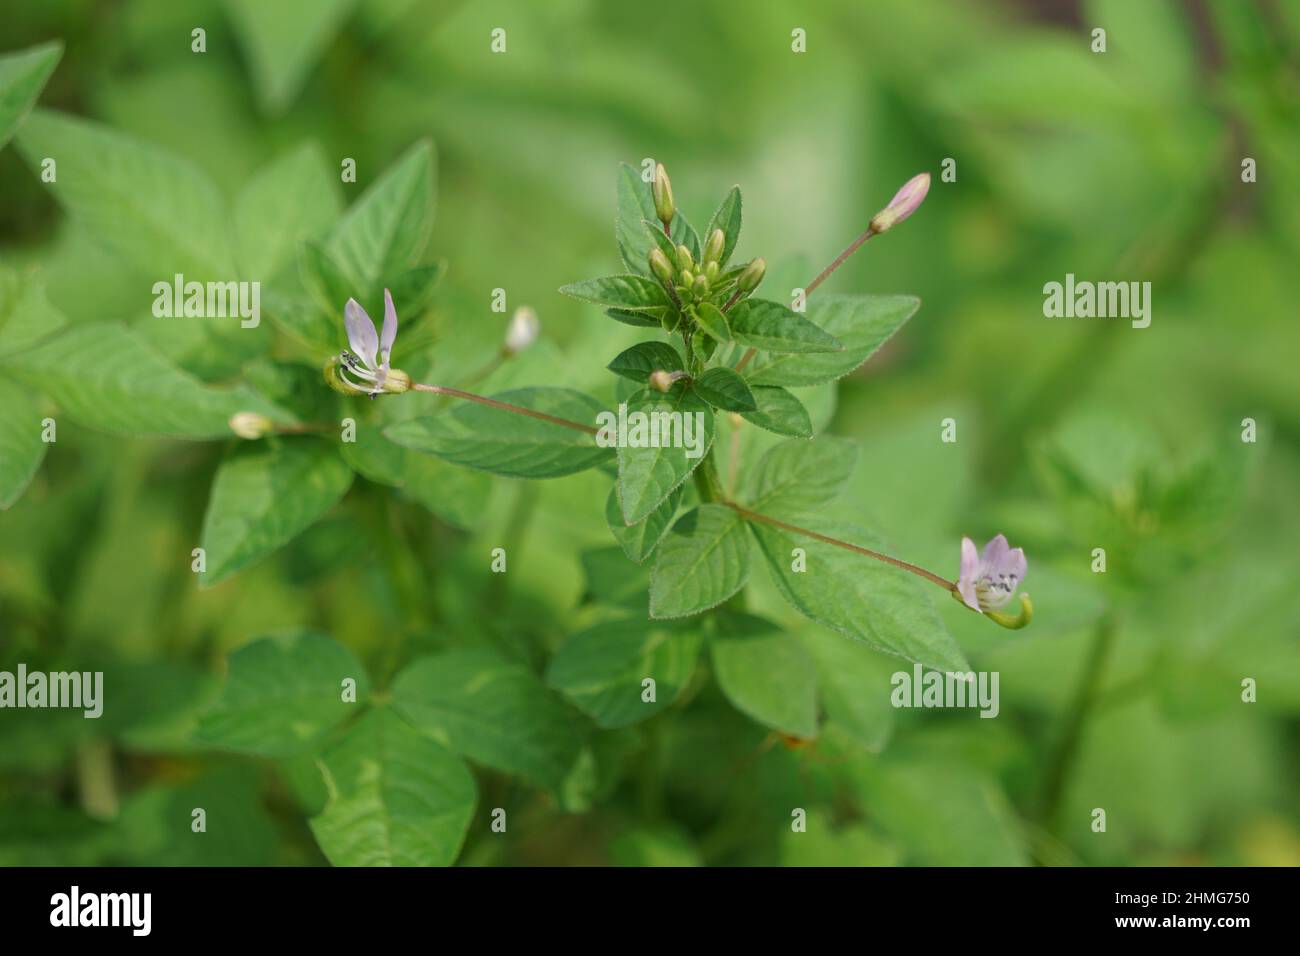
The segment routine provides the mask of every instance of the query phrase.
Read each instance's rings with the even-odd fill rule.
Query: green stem
[[[473,393],[449,387],[418,383],[411,384],[412,390],[459,398],[497,409],[523,415],[529,417],[594,435],[600,432],[598,428],[509,403],[503,402]]]
[[[1094,709],[1115,641],[1117,622],[1114,612],[1106,612],[1099,621],[1093,635],[1084,669],[1067,715],[1065,726],[1046,775],[1041,806],[1041,819],[1045,828],[1050,829],[1056,817],[1078,753],[1084,725]]]

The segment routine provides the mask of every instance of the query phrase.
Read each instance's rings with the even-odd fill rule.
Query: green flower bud
[[[720,262],[725,245],[725,236],[721,229],[714,229],[708,238],[704,250],[703,255],[705,263],[712,262]]]
[[[651,271],[662,282],[670,286],[673,282],[674,274],[673,267],[664,253],[658,248],[653,248],[649,255],[649,263]]]
[[[661,221],[667,226],[674,217],[675,209],[671,185],[664,166],[660,163],[656,165],[655,176],[652,186],[652,192],[656,213]]]
[[[683,268],[679,275],[682,285],[688,289],[692,288],[696,277],[694,273],[687,268]]]
[[[708,295],[710,284],[705,275],[697,275],[694,280],[693,285],[693,291],[698,298],[702,298]]]
[[[716,281],[720,273],[720,264],[716,261],[710,261],[706,264],[704,274],[711,284]]]
[[[690,270],[694,269],[694,261],[689,248],[683,244],[677,246],[676,251],[677,264],[680,270]]]
[[[755,258],[741,273],[737,280],[737,290],[741,292],[749,292],[755,289],[761,282],[765,273],[765,261],[761,258]]]

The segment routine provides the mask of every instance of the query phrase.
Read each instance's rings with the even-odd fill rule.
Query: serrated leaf
[[[588,469],[612,458],[612,450],[598,445],[593,435],[515,413],[466,402],[436,415],[414,418],[388,426],[383,434],[397,444],[462,465],[509,477],[542,479],[560,477]],[[503,392],[492,398],[557,417],[597,427],[597,416],[606,410],[595,399],[577,391],[555,388],[528,388]]]
[[[739,186],[733,186],[713,215],[704,233],[705,242],[715,229],[722,229],[725,239],[724,249],[720,261],[720,268],[725,268],[733,253],[740,234],[742,222],[742,200]]]
[[[713,413],[704,402],[683,386],[667,394],[649,389],[641,390],[626,401],[627,434],[620,438],[618,449],[618,492],[624,520],[628,524],[635,524],[655,510],[694,470],[707,454],[714,437]],[[648,424],[640,433],[632,425],[638,420]],[[669,434],[663,435],[665,421],[670,424]],[[645,419],[633,419],[634,412],[644,415]],[[655,441],[665,447],[651,447],[649,441]],[[690,431],[691,448],[686,441],[688,427]],[[666,413],[673,418],[655,418]]]
[[[733,306],[727,317],[733,339],[744,345],[767,351],[798,353],[840,352],[844,349],[843,344],[800,314],[779,303],[756,299],[745,299]]]
[[[382,707],[366,714],[335,744],[323,753],[319,761],[329,798],[323,810],[310,821],[312,831],[326,858],[336,866],[450,866],[457,858],[473,815],[477,797],[474,779],[462,760]]]
[[[705,302],[696,307],[694,314],[695,319],[700,328],[710,337],[721,344],[731,341],[732,335],[726,316],[717,306],[711,303]]]
[[[0,379],[0,510],[8,509],[19,499],[39,468],[48,446],[42,439],[42,416],[38,404],[28,392],[14,383]]]
[[[682,515],[662,541],[651,576],[650,597],[650,616],[659,619],[678,618],[698,613],[721,604],[744,586],[749,576],[749,541],[744,529],[744,523],[734,509],[718,504],[705,504]]]
[[[243,386],[227,389],[208,386],[172,365],[132,331],[116,323],[96,323],[75,327],[24,352],[10,363],[1,363],[10,374],[52,397],[71,420],[91,428],[119,433],[195,439],[230,437],[229,418],[239,411],[258,412],[281,422],[292,422],[294,418]]]
[[[767,727],[804,739],[817,737],[817,684],[814,664],[798,641],[769,622],[747,615],[726,615],[720,623],[720,633],[711,641],[710,648],[714,674],[723,693],[738,710]]]
[[[941,671],[969,671],[966,659],[935,610],[929,592],[935,588],[910,573],[874,559],[785,530],[758,523],[751,523],[779,591],[794,608],[813,620],[875,648]],[[799,524],[815,532],[888,554],[887,547],[875,536],[857,526],[804,517]],[[806,571],[792,570],[794,548],[804,549]]]
[[[63,43],[56,41],[0,56],[0,150],[4,147],[29,113],[59,61],[63,51]]]
[[[199,742],[240,753],[281,758],[306,751],[328,731],[364,708],[369,684],[363,667],[349,649],[325,635],[306,631],[257,639],[237,649],[229,656],[227,678],[219,696],[201,713],[195,737]],[[344,702],[344,680],[356,681],[356,703]]]
[[[685,370],[685,363],[674,345],[663,342],[651,341],[639,343],[627,349],[614,358],[607,366],[608,370],[619,376],[645,385],[651,373],[657,370],[674,371]]]
[[[832,381],[850,373],[874,354],[919,308],[920,300],[911,296],[863,296],[818,294],[809,304],[808,315],[812,321],[843,344],[843,351],[835,353],[763,353],[756,356],[746,369],[746,377],[753,384],[807,386]]]
[[[687,629],[637,618],[603,622],[570,637],[551,660],[546,677],[547,683],[567,696],[602,729],[621,728],[645,720],[673,704],[691,678],[702,642],[699,633]],[[643,680],[654,679],[655,700],[645,702]]]
[[[750,498],[752,510],[790,515],[818,511],[840,492],[850,477],[856,463],[858,449],[855,442],[824,436],[813,442],[791,440],[775,445],[766,452],[755,469]]]
[[[716,367],[705,371],[693,382],[692,386],[697,395],[716,408],[727,411],[745,413],[759,410],[756,400],[751,390],[742,377],[730,368]]]
[[[612,308],[606,310],[606,315],[624,324],[636,327],[649,328],[660,328],[671,311],[669,308],[661,307],[634,311]]]
[[[434,149],[430,140],[420,140],[386,170],[346,212],[324,247],[354,286],[354,296],[362,303],[377,301],[384,281],[414,267],[428,242],[434,220]]]
[[[581,720],[566,702],[523,666],[507,661],[486,650],[458,650],[418,660],[399,674],[392,688],[394,709],[415,726],[446,746],[476,762],[510,773],[519,773],[553,789],[559,786],[578,755],[583,735]]]
[[[653,553],[675,517],[684,493],[684,486],[679,486],[644,519],[634,525],[626,525],[623,519],[616,488],[612,488],[606,502],[606,521],[611,531],[628,558],[634,562],[640,563]]]
[[[741,412],[742,417],[758,426],[781,435],[800,438],[810,438],[812,434],[811,420],[805,407],[793,394],[783,388],[772,386],[752,386],[751,393],[757,406],[755,411]]]
[[[57,160],[57,181],[46,184],[62,206],[103,244],[113,249],[145,275],[167,280],[179,272],[188,281],[229,281],[235,278],[232,231],[224,200],[214,182],[196,165],[171,153],[99,124],[50,111],[34,110],[16,138],[18,148],[30,166],[38,172],[46,156]]]
[[[557,291],[567,296],[604,307],[624,311],[637,312],[667,308],[670,302],[664,289],[656,280],[637,275],[618,275],[585,280],[563,286]]]
[[[622,261],[630,270],[641,275],[649,276],[648,257],[654,242],[650,231],[642,222],[657,223],[651,185],[642,180],[638,171],[624,162],[620,167],[617,192],[616,236]],[[673,244],[685,244],[697,261],[700,257],[699,237],[679,210],[669,226]]]
[[[239,447],[217,470],[203,525],[201,542],[206,554],[207,569],[200,580],[209,587],[277,550],[320,519],[341,499],[351,485],[353,473],[331,445],[314,438],[286,438],[272,444],[263,442]]]
[[[268,281],[294,259],[301,241],[322,239],[337,222],[342,206],[337,189],[337,177],[331,174],[319,149],[310,143],[283,155],[259,171],[240,192],[235,204],[234,221],[239,261],[245,278]],[[335,301],[334,306],[341,310],[341,303]]]
[[[273,5],[257,0],[225,0],[225,5],[250,66],[261,103],[268,112],[279,113],[295,98],[313,65],[332,40],[354,5],[355,0],[278,0]]]

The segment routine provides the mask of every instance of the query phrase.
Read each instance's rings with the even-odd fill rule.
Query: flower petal
[[[961,554],[959,574],[959,580],[973,582],[979,569],[980,558],[974,543],[969,537],[963,536],[961,544]]]
[[[367,367],[373,369],[377,367],[376,354],[378,347],[378,337],[373,323],[363,308],[353,299],[349,299],[345,307],[345,326],[351,348],[361,359]]]
[[[384,368],[388,368],[390,352],[397,333],[398,319],[389,289],[384,290],[385,311],[379,348],[381,361]]]
[[[985,573],[990,573],[1002,564],[1009,550],[1009,543],[1004,535],[998,534],[985,545],[981,561]]]

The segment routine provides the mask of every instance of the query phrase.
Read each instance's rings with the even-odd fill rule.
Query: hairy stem
[[[923,568],[881,553],[764,515],[751,510],[731,501],[722,502],[748,520],[766,524],[871,558],[891,565],[923,578],[949,591],[954,591],[957,585]]]

